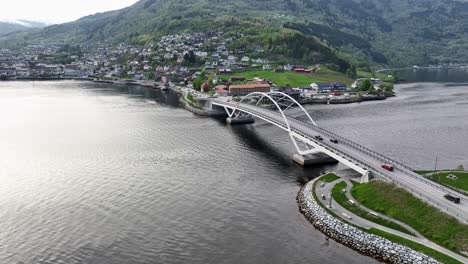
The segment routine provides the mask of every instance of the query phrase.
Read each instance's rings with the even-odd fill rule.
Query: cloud
[[[25,20],[40,21],[50,23],[60,23],[69,22],[91,14],[113,10],[120,9],[135,3],[138,0],[15,0],[2,3],[0,10],[0,20],[14,20],[12,21]]]

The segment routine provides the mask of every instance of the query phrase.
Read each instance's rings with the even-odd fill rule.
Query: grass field
[[[427,238],[440,245],[456,252],[468,252],[468,226],[459,222],[454,218],[446,214],[418,199],[406,190],[399,188],[392,184],[379,181],[374,181],[367,184],[356,184],[351,191],[354,198],[365,207],[403,222],[411,226]]]
[[[320,180],[328,183],[332,182],[340,178],[336,175],[332,173],[328,173],[330,174],[327,174],[321,177]]]
[[[379,217],[370,216],[368,212],[354,204],[351,204],[345,194],[341,191],[347,187],[346,182],[341,182],[336,184],[332,190],[332,195],[336,202],[351,212],[361,217],[370,221],[392,229],[400,231],[407,234],[415,235],[405,228],[395,223]]]
[[[468,171],[464,172],[444,172],[436,173],[430,177],[430,179],[436,182],[438,182],[444,185],[448,185],[462,190],[468,191]],[[458,179],[454,180],[446,178],[446,177],[451,174],[452,174],[458,177]]]
[[[276,73],[272,71],[254,70],[232,74],[233,75],[220,75],[219,77],[226,80],[233,76],[242,76],[248,79],[252,79],[255,77],[270,79],[276,85],[285,87],[289,85],[291,87],[306,87],[310,86],[313,82],[342,82],[351,85],[354,80],[348,77],[342,73],[333,71],[327,68],[321,68],[317,73],[309,74],[296,73],[292,72],[288,72]]]

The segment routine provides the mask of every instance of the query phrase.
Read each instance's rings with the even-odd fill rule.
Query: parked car
[[[316,134],[315,139],[322,141],[323,139],[324,138],[319,135],[317,135]]]
[[[336,139],[330,139],[331,142],[337,144],[338,142],[338,140]]]

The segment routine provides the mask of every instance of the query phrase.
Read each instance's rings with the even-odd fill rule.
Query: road
[[[421,244],[438,251],[443,253],[464,263],[468,263],[468,258],[455,253],[425,238],[412,228],[405,224],[388,217],[385,219],[389,219],[394,222],[401,224],[410,231],[415,232],[417,236],[412,236],[408,234],[377,224],[366,219],[360,217],[354,214],[343,207],[334,200],[332,200],[332,207],[331,209],[334,213],[348,222],[366,228],[366,229],[375,228],[382,230],[388,233],[394,234],[417,243]],[[342,179],[338,179],[331,183],[325,183],[323,187],[318,184],[315,190],[317,197],[321,197],[322,194],[326,194],[327,200],[320,200],[319,202],[325,206],[329,206],[329,201],[328,194],[330,194],[334,186],[342,181]],[[348,181],[348,188],[347,195],[349,195],[349,190],[351,186]],[[362,209],[370,211],[370,210],[362,206],[360,206]],[[345,214],[350,217],[346,217],[342,214]],[[379,215],[380,217],[385,218],[385,216]]]
[[[332,132],[311,124],[306,123],[292,116],[287,116],[288,122],[292,132],[297,134],[313,142],[334,153],[338,153],[342,159],[358,164],[367,170],[371,171],[373,176],[386,179],[408,190],[416,196],[438,208],[442,211],[453,216],[463,223],[468,223],[468,202],[467,197],[456,195],[461,198],[461,204],[455,204],[445,199],[443,195],[454,192],[448,188],[431,181],[418,174],[414,173],[412,169],[401,163],[349,140]],[[288,126],[280,113],[257,106],[242,103],[230,102],[214,99],[211,104],[232,109],[236,109],[271,123],[287,131],[288,131]],[[392,172],[388,171],[382,168],[382,164],[393,164],[396,169]],[[315,139],[316,134],[325,138],[322,141]],[[338,144],[328,141],[333,138],[338,140]]]

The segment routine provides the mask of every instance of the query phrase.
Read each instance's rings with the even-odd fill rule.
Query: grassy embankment
[[[186,101],[187,101],[189,105],[195,108],[199,109],[203,109],[193,97],[191,94],[187,94],[185,102]]]
[[[324,206],[319,200],[315,193],[316,186],[321,178],[315,182],[312,189],[312,193],[314,198],[320,206],[333,216],[363,231],[383,237],[393,242],[401,244],[419,252],[421,252],[443,263],[450,264],[460,264],[461,262],[446,255],[423,245],[406,239],[380,230],[372,228],[367,230],[363,228],[353,225],[337,216],[334,212]],[[333,178],[333,176],[328,176],[329,174],[322,177]]]
[[[341,182],[336,184],[332,190],[332,195],[336,202],[351,212],[361,217],[370,221],[378,224],[407,234],[414,235],[413,233],[398,224],[388,220],[370,215],[367,211],[359,207],[358,205],[350,203],[348,198],[347,198],[345,193],[341,191],[347,187],[347,182]]]
[[[468,171],[446,171],[444,172],[437,172],[428,178],[440,184],[466,191],[468,192]],[[458,177],[457,179],[450,179],[446,177],[451,174],[452,174]],[[418,171],[418,173],[423,174],[431,173],[434,171]]]
[[[454,218],[446,214],[413,196],[412,194],[402,188],[398,188],[394,185],[379,181],[374,181],[367,184],[356,184],[351,191],[353,197],[364,206],[370,209],[398,220],[411,226],[427,238],[440,245],[456,252],[468,252],[468,226],[459,222]]]
[[[340,178],[340,177],[335,174],[331,173],[329,173],[321,177],[320,178],[321,181],[329,183],[334,181]]]
[[[219,77],[226,80],[233,76],[242,76],[248,79],[252,79],[255,77],[270,79],[275,85],[286,87],[286,86],[295,87],[306,87],[310,86],[313,82],[342,82],[348,85],[352,84],[354,80],[348,77],[345,74],[323,67],[315,73],[308,74],[291,72],[279,72],[277,73],[270,70],[252,70],[244,72],[241,72],[230,75],[220,75]]]

